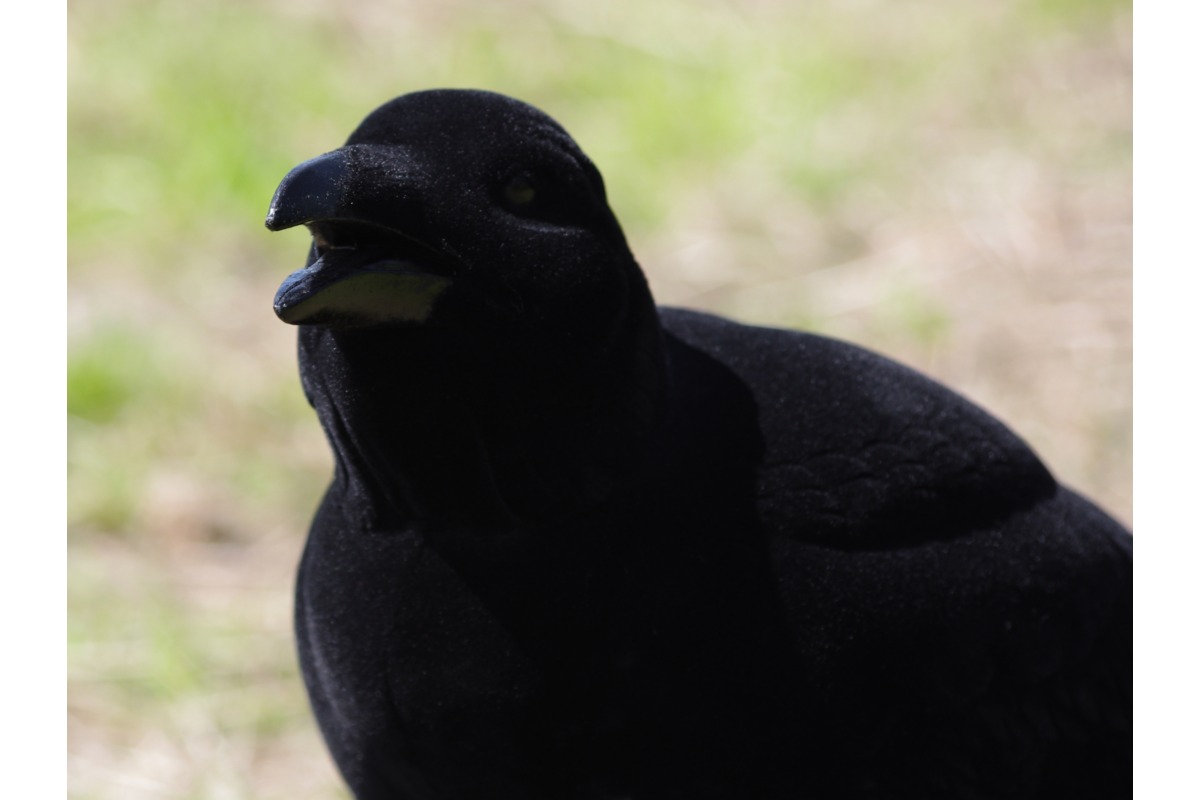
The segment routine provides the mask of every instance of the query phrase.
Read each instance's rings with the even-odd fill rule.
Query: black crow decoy
[[[440,90],[404,95],[372,112],[342,147],[302,164],[282,179],[265,222],[272,231],[307,225],[313,240],[305,267],[287,277],[274,300],[276,314],[298,328],[301,382],[335,452],[335,475],[314,519],[298,574],[296,630],[302,671],[320,728],[345,779],[360,800],[771,798],[1115,798],[1131,794],[1132,543],[1122,526],[1056,480],[1022,441],[986,412],[924,376],[859,347],[810,334],[746,326],[704,313],[658,307],[607,203],[601,175],[561,126],[528,104],[484,91]]]

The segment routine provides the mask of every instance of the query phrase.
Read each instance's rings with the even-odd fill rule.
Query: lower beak
[[[452,283],[448,277],[429,272],[414,262],[394,259],[364,260],[353,251],[348,254],[332,249],[309,265],[292,273],[283,281],[274,299],[274,311],[282,321],[293,324],[352,326],[424,323],[431,316],[435,301]]]

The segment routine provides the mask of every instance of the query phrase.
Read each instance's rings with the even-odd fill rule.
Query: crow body
[[[607,203],[601,175],[560,126],[536,109],[498,94],[440,89],[398,97],[369,115],[343,147],[298,166],[280,184],[266,222],[273,231],[305,223],[314,235],[308,262],[282,284],[274,304],[281,319],[298,325],[302,384],[335,453],[335,476],[314,519],[298,575],[296,629],[302,670],[317,720],[338,766],[359,800],[762,798],[1117,798],[1131,794],[1132,546],[1128,532],[1086,500],[1058,484],[1023,442],[989,415],[934,381],[859,347],[813,335],[746,326],[706,314],[657,307]]]

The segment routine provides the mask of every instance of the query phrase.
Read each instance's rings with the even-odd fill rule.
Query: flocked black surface
[[[1132,544],[1122,526],[1055,481],[1020,439],[976,406],[911,370],[852,345],[801,333],[755,328],[687,310],[658,309],[606,203],[601,176],[556,123],[523,103],[483,92],[437,91],[400,97],[371,114],[343,148],[299,167],[280,185],[267,224],[274,229],[311,222],[324,244],[310,255],[311,286],[325,286],[376,258],[400,258],[451,283],[422,324],[348,317],[300,328],[300,375],[336,455],[336,475],[312,526],[297,584],[297,630],[302,668],[317,719],[342,773],[358,798],[1113,798],[1131,795]]]

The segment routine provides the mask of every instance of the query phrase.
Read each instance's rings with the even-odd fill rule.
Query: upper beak
[[[452,284],[445,255],[399,228],[413,228],[421,185],[419,172],[403,169],[408,163],[402,151],[368,145],[353,145],[308,160],[289,172],[276,190],[264,224],[273,232],[304,224],[314,231],[314,250],[306,266],[285,278],[274,299],[274,310],[281,320],[293,324],[323,324],[349,326],[426,322],[438,297]]]
[[[332,219],[338,217],[353,205],[347,202],[353,169],[350,157],[345,150],[335,150],[302,163],[288,173],[275,191],[265,222],[266,227],[273,232],[283,230],[318,219]]]

